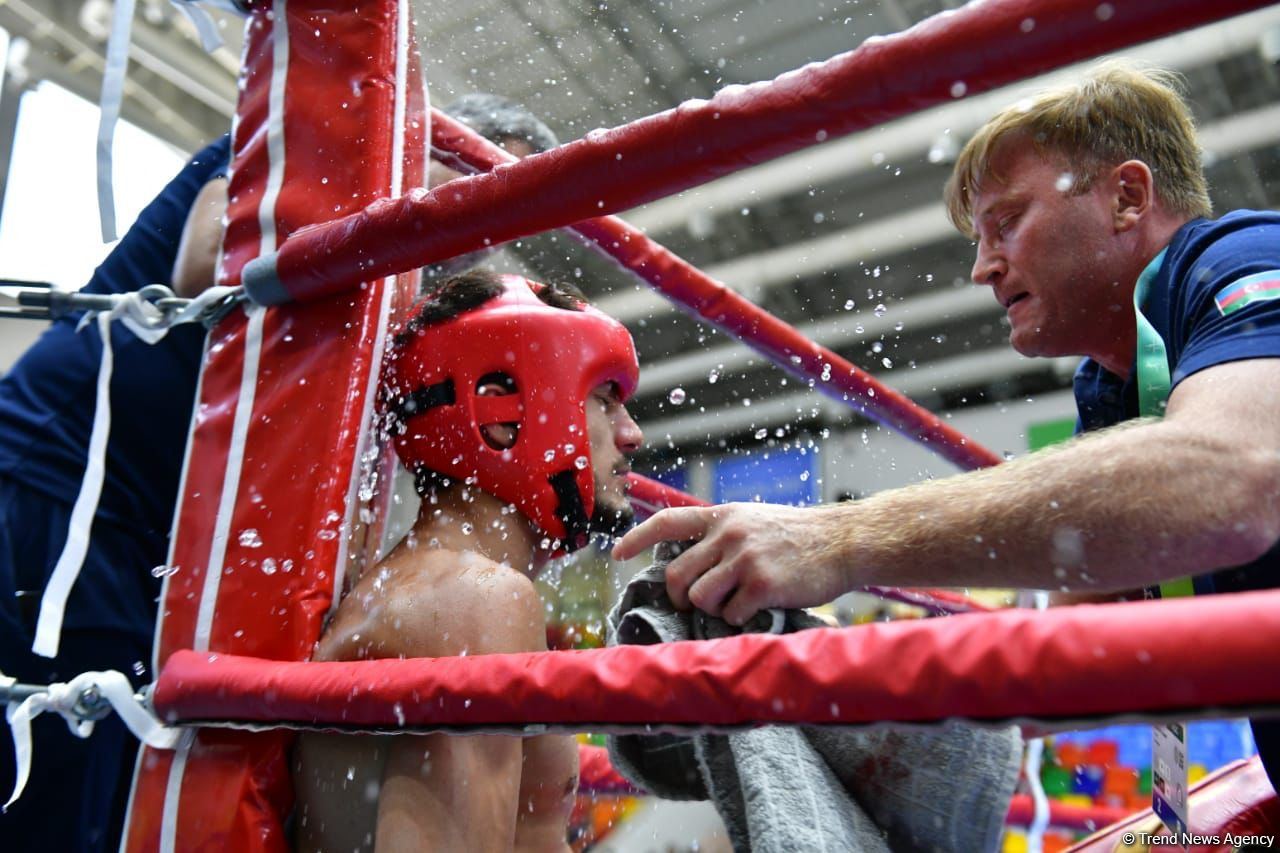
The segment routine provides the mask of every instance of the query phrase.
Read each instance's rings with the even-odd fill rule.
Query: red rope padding
[[[988,0],[931,17],[899,35],[869,39],[855,50],[760,83],[725,88],[708,101],[689,101],[674,109],[586,137],[487,174],[449,183],[432,192],[415,191],[398,199],[375,202],[361,212],[295,233],[274,256],[254,260],[245,271],[245,284],[255,299],[315,298],[493,244],[627,209],[819,142],[859,130],[968,94],[973,94],[1116,49],[1268,5],[1271,0],[1148,0],[1101,4],[1095,0]]]
[[[911,589],[877,586],[867,586],[860,590],[883,599],[922,608],[933,616],[981,612],[990,612],[995,609],[979,603],[961,594],[941,589]]]
[[[990,466],[1002,461],[998,455],[970,439],[904,395],[882,383],[841,356],[804,336],[799,330],[761,308],[616,217],[601,217],[572,225],[572,229],[618,265],[695,316],[739,340],[833,399],[843,402],[880,423],[930,448],[964,470]],[[442,112],[432,112],[432,146],[456,155],[465,166],[487,171],[517,159]]]
[[[648,517],[663,509],[671,507],[700,506],[708,506],[708,502],[651,478],[630,472],[627,476],[628,488],[628,497],[638,516]]]
[[[606,748],[587,744],[579,744],[579,779],[578,790],[579,794],[616,795],[645,795],[645,791],[634,786],[613,767]]]
[[[546,723],[570,730],[592,727],[636,728],[650,724],[698,727],[763,723],[861,723],[907,721],[1037,719],[1065,729],[1073,722],[1122,714],[1190,716],[1280,705],[1280,600],[1280,590],[1190,599],[1080,606],[1043,611],[1011,610],[947,619],[875,624],[846,629],[818,629],[785,636],[749,635],[717,640],[588,650],[425,659],[306,663],[282,662],[187,651],[171,656],[153,692],[157,713],[173,723],[318,724],[357,728],[510,727]]]
[[[1130,809],[1108,806],[1079,806],[1049,800],[1049,825],[1054,827],[1092,832],[1122,820],[1134,812]],[[1024,827],[1029,826],[1034,817],[1034,802],[1029,795],[1019,794],[1012,797],[1005,824]]]
[[[1236,847],[1225,840],[1227,836],[1280,835],[1280,801],[1270,783],[1259,758],[1255,757],[1249,760],[1232,762],[1202,780],[1188,791],[1189,832],[1201,836],[1213,836],[1223,839],[1223,843],[1190,845],[1190,851],[1231,851]],[[1141,829],[1146,832],[1168,833],[1163,827],[1152,829],[1153,811],[1146,810],[1134,814],[1124,821],[1101,830],[1068,849],[1068,853],[1112,853],[1126,833]],[[1181,845],[1164,845],[1153,849],[1182,850]]]
[[[885,599],[904,603],[923,608],[933,615],[947,615],[960,613],[987,612],[993,609],[958,593],[940,589],[903,589],[891,587],[875,586],[862,588],[867,592]],[[664,508],[686,506],[708,506],[706,502],[653,479],[632,473],[628,475],[629,497],[639,516],[647,517]]]

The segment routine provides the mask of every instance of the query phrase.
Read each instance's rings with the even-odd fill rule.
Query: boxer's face
[[[610,381],[595,387],[584,404],[594,477],[594,504],[592,516],[592,529],[601,533],[618,534],[629,528],[635,519],[627,494],[627,475],[630,471],[629,457],[639,449],[643,441],[642,433],[622,402],[616,385]]]

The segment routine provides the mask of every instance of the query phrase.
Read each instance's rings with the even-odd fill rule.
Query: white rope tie
[[[92,690],[110,705],[135,737],[148,746],[158,749],[173,749],[182,730],[163,725],[139,700],[127,678],[121,672],[85,672],[66,683],[51,684],[46,690],[29,696],[21,702],[8,702],[5,714],[13,736],[16,774],[13,792],[2,808],[6,811],[22,794],[29,778],[32,756],[31,722],[44,712],[54,712],[62,716],[72,734],[87,739],[93,731],[95,721],[84,716],[86,710],[80,703],[86,692]],[[0,686],[10,687],[15,683],[13,678],[0,678]]]
[[[108,40],[99,102],[100,110],[96,152],[97,174],[97,188],[102,238],[105,244],[118,239],[113,182],[113,152],[114,134],[121,112],[135,4],[135,0],[114,0],[113,20]],[[195,29],[206,52],[211,53],[223,45],[223,40],[215,22],[207,11],[194,5],[201,0],[170,0],[171,4],[181,11]],[[233,0],[206,0],[214,7],[242,13]]]
[[[168,315],[146,297],[151,288],[129,293],[111,295],[114,306],[110,311],[97,313],[96,320],[103,346],[97,385],[97,395],[84,477],[71,513],[66,544],[45,587],[32,648],[36,654],[51,658],[57,656],[67,599],[85,561],[92,524],[98,507],[104,478],[107,442],[110,429],[110,381],[114,362],[109,323],[115,318],[147,344],[156,344],[176,324],[200,321],[206,312],[224,300],[237,289],[228,287],[211,287],[176,312]],[[81,323],[81,330],[91,319],[87,313]]]
[[[108,41],[100,100],[100,119],[98,127],[96,156],[97,164],[97,185],[102,238],[104,243],[114,242],[117,238],[113,182],[113,149],[114,131],[120,115],[135,2],[131,0],[115,0],[112,25]]]
[[[210,54],[222,46],[224,42],[215,22],[205,9],[198,7],[193,0],[170,0],[171,5],[181,12],[193,26],[199,36],[203,50]]]

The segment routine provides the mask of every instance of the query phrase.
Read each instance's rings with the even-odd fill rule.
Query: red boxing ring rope
[[[914,111],[976,93],[1116,49],[1269,5],[1271,0],[1152,0],[1105,4],[1111,15],[1101,17],[1097,0],[988,0],[927,19],[900,34],[869,39],[857,49],[756,84],[728,86],[708,101],[689,101],[674,109],[586,137],[516,163],[427,192],[421,190],[372,203],[362,211],[294,233],[277,251],[247,263],[243,281],[252,298],[263,304],[321,297],[476,249],[627,209],[819,142],[864,129]]]
[[[1049,826],[1076,830],[1091,831],[1113,824],[1126,818],[1133,813],[1132,809],[1108,806],[1077,806],[1050,800],[1049,806]],[[1012,797],[1006,820],[1007,824],[1017,826],[1029,826],[1034,818],[1034,803],[1029,795],[1017,794]]]
[[[671,507],[700,506],[708,506],[708,502],[690,495],[680,490],[643,475],[632,473],[627,475],[627,490],[628,498],[639,516],[648,517],[663,509]]]
[[[602,217],[575,224],[570,228],[605,256],[697,318],[724,331],[834,399],[846,403],[871,418],[925,445],[964,470],[989,466],[1000,463],[1000,456],[965,436],[899,392],[887,386],[836,353],[808,339],[803,333],[720,283],[617,217]],[[432,113],[432,145],[454,155],[466,167],[489,171],[518,159],[438,110]]]
[[[387,731],[422,730],[496,731],[700,729],[769,723],[818,724],[928,723],[957,718],[990,723],[1033,720],[1045,729],[1071,729],[1085,722],[1122,717],[1192,718],[1280,708],[1280,680],[1259,675],[1280,670],[1280,590],[1204,598],[1077,606],[1046,611],[1012,610],[941,620],[873,624],[850,629],[817,629],[783,636],[754,634],[716,640],[586,650],[406,660],[386,659],[351,662],[283,662],[191,651],[175,652],[163,668],[152,695],[157,714],[170,723],[259,728],[308,727]]]

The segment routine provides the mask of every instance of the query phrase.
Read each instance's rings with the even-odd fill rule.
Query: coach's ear
[[[1139,160],[1128,160],[1114,168],[1108,176],[1109,188],[1112,198],[1113,222],[1116,232],[1124,232],[1134,229],[1151,211],[1154,204],[1154,177],[1148,165]]]

